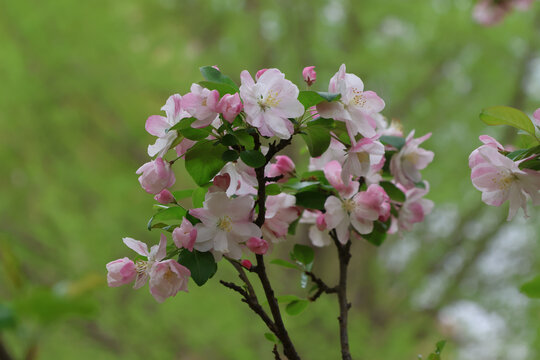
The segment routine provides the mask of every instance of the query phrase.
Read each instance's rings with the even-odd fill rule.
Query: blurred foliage
[[[390,238],[378,250],[370,244],[354,244],[351,271],[353,309],[350,318],[352,352],[357,359],[414,359],[418,353],[429,353],[437,339],[448,339],[445,356],[451,359],[530,359],[540,357],[539,304],[520,295],[517,288],[539,269],[538,215],[504,224],[506,208],[498,209],[479,204],[480,194],[470,184],[467,156],[479,144],[478,135],[486,133],[510,143],[515,134],[500,127],[487,128],[477,117],[483,107],[508,104],[529,113],[540,105],[540,69],[539,4],[529,12],[512,14],[498,27],[482,28],[471,21],[472,0],[398,1],[306,0],[265,2],[257,0],[68,1],[4,0],[0,2],[0,132],[2,168],[0,206],[0,324],[18,325],[2,332],[2,340],[17,359],[28,353],[43,359],[271,359],[271,344],[264,338],[264,328],[241,302],[214,280],[233,276],[226,263],[208,284],[159,305],[143,289],[136,292],[129,288],[106,289],[104,263],[127,254],[120,237],[127,236],[157,244],[158,235],[146,229],[153,199],[139,188],[134,172],[146,159],[146,145],[154,140],[144,130],[145,117],[158,112],[170,94],[187,92],[191,83],[200,80],[199,66],[216,64],[236,81],[243,68],[253,73],[262,67],[278,67],[299,84],[303,66],[317,65],[316,90],[326,90],[327,81],[342,63],[387,101],[386,116],[400,119],[407,131],[434,132],[426,147],[436,152],[435,161],[425,172],[437,208],[426,224],[403,238]],[[324,296],[301,314],[285,319],[304,359],[332,359],[337,353],[337,310],[333,299]],[[287,269],[271,265],[279,295],[298,292],[298,282]],[[317,250],[315,270],[331,282],[336,268],[333,250]],[[178,173],[176,189],[193,188],[189,175]],[[275,253],[285,258],[293,244],[276,246]],[[461,323],[455,309],[469,309]],[[43,324],[65,312],[61,322]],[[305,242],[305,232],[299,225],[298,239]]]

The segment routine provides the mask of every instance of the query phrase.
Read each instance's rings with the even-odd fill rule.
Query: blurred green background
[[[0,179],[0,339],[16,359],[271,359],[271,344],[263,337],[264,327],[235,294],[220,286],[217,279],[234,279],[229,263],[221,263],[216,277],[201,289],[191,282],[189,291],[158,305],[145,289],[106,288],[104,264],[116,258],[134,255],[120,241],[125,235],[155,244],[159,233],[146,231],[146,222],[152,214],[153,198],[141,190],[134,171],[147,160],[146,146],[155,140],[143,130],[146,117],[157,113],[170,94],[187,92],[191,83],[201,80],[198,66],[215,64],[237,81],[241,70],[278,67],[300,85],[302,67],[315,64],[319,76],[314,88],[326,91],[328,81],[342,63],[386,100],[385,116],[401,119],[406,131],[434,132],[425,147],[435,152],[435,162],[423,173],[433,189],[428,197],[436,202],[435,212],[409,235],[390,237],[379,250],[368,244],[354,243],[351,273],[351,347],[355,359],[384,360],[414,359],[433,350],[436,340],[448,339],[444,359],[540,359],[539,304],[524,297],[516,289],[540,269],[539,211],[526,221],[520,216],[506,224],[507,205],[499,209],[480,205],[480,194],[470,184],[467,156],[479,144],[478,135],[487,133],[511,143],[514,133],[503,128],[487,128],[477,119],[481,108],[493,105],[513,105],[530,113],[540,105],[540,3],[525,13],[513,13],[498,27],[482,28],[471,21],[472,2],[468,0],[332,0],[264,1],[258,0],[56,1],[0,0],[0,157],[2,168]],[[326,295],[298,316],[284,318],[304,360],[338,359],[337,303]],[[278,294],[302,294],[296,274],[280,268],[271,271]],[[317,250],[315,270],[332,283],[336,273],[334,248]],[[176,190],[193,186],[190,177],[178,166]],[[286,256],[293,243],[279,245],[272,256]],[[300,154],[289,152],[302,167]]]

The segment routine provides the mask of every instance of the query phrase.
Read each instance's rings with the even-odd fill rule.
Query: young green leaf
[[[218,91],[220,96],[222,96],[226,94],[233,94],[239,91],[238,90],[238,89],[230,85],[225,83],[221,83],[210,81],[200,81],[198,84],[205,88],[209,89],[210,90],[216,90]]]
[[[180,206],[174,206],[167,208],[156,213],[149,221],[147,226],[149,231],[150,230],[158,225],[158,224],[175,225],[181,224],[182,220],[187,214],[187,210]]]
[[[176,130],[181,135],[188,139],[195,141],[201,140],[207,138],[211,133],[211,127],[204,128],[198,129],[200,128],[194,128],[190,125],[198,119],[192,117],[190,118],[185,118],[167,130],[169,131]]]
[[[199,187],[193,191],[192,200],[192,204],[194,208],[199,208],[203,207],[203,203],[205,199],[206,194],[208,190],[207,186],[203,187]]]
[[[391,146],[399,150],[405,145],[405,139],[401,137],[386,135],[382,135],[379,140],[382,144]]]
[[[226,146],[231,146],[236,145],[238,144],[238,140],[234,135],[230,134],[225,134],[221,140],[221,143]]]
[[[217,269],[217,265],[213,256],[211,252],[200,252],[196,250],[190,251],[186,249],[183,249],[180,254],[177,262],[186,267],[190,270],[192,278],[198,286],[202,286],[216,273]]]
[[[506,125],[523,130],[535,137],[535,128],[530,118],[526,114],[519,110],[508,106],[494,106],[482,110],[480,117],[481,120],[488,125]]]
[[[379,185],[382,187],[390,198],[391,199],[397,202],[403,202],[407,199],[404,193],[392,183],[388,181],[381,181]]]
[[[305,142],[308,148],[311,157],[317,157],[322,155],[328,148],[330,144],[331,138],[330,131],[325,127],[318,125],[303,128],[303,132],[301,135]]]
[[[194,145],[185,155],[185,165],[186,169],[197,185],[202,186],[206,184],[222,169],[226,162],[222,158],[222,154],[228,149],[220,144],[216,144],[215,142],[203,140]]]
[[[272,264],[288,268],[299,270],[299,269],[298,265],[297,265],[281,259],[275,259],[270,261],[270,264]]]
[[[207,81],[217,83],[226,84],[232,87],[238,91],[238,87],[236,83],[227,76],[222,74],[221,71],[216,69],[211,66],[204,66],[200,68],[200,72]],[[219,94],[222,95],[224,94]]]
[[[239,155],[236,151],[232,150],[226,150],[222,155],[222,160],[225,162],[230,162],[235,161],[238,159]]]
[[[192,196],[194,190],[192,189],[188,189],[184,190],[172,191],[172,192],[173,195],[176,201],[184,199],[189,198]]]
[[[254,168],[258,168],[264,166],[266,163],[266,159],[265,157],[260,151],[256,150],[248,150],[241,153],[240,152],[240,157],[245,164],[249,166]]]
[[[296,199],[296,205],[299,206],[310,209],[321,210],[325,210],[324,205],[326,200],[329,195],[319,190],[312,190],[306,191],[299,192],[295,195]]]
[[[312,248],[311,247],[299,244],[295,244],[293,250],[292,254],[295,260],[307,266],[308,265],[313,263],[314,257],[314,252]]]
[[[266,194],[270,196],[273,195],[277,195],[281,193],[281,188],[279,184],[275,183],[274,184],[270,184],[266,186]]]
[[[279,341],[276,336],[272,333],[265,333],[264,335],[266,339],[275,344],[279,344]]]
[[[308,91],[300,91],[298,99],[302,104],[307,109],[320,103],[324,101],[334,101],[339,99],[341,95],[340,94],[324,92]]]
[[[304,311],[307,307],[309,305],[309,301],[307,300],[295,300],[291,302],[286,306],[286,311],[289,315],[293,316],[298,315]]]

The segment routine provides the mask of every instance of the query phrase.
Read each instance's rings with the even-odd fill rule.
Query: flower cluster
[[[532,148],[516,150],[511,147],[505,147],[492,137],[485,135],[479,137],[483,145],[473,151],[469,158],[469,166],[471,170],[471,179],[474,186],[482,192],[482,201],[489,205],[498,206],[509,200],[509,212],[507,220],[511,220],[516,214],[519,208],[522,208],[527,218],[527,200],[531,198],[533,205],[540,205],[540,147],[538,137],[540,133],[540,109],[536,110],[531,120],[524,114],[514,109],[510,109],[514,115],[511,123],[514,127],[516,117],[524,124],[518,128],[529,131],[530,135],[526,135],[532,142]],[[500,109],[498,117],[504,118],[508,110]]]
[[[149,279],[151,293],[159,301],[186,289],[189,276],[200,286],[216,272],[216,263],[224,257],[247,268],[252,266],[249,256],[263,256],[294,232],[298,223],[312,224],[307,235],[314,246],[325,246],[334,241],[343,244],[364,239],[378,246],[384,241],[386,234],[410,230],[413,224],[421,222],[433,207],[433,202],[424,198],[430,188],[419,173],[433,160],[434,154],[420,146],[431,134],[415,138],[414,130],[404,137],[399,121],[389,122],[381,113],[386,103],[373,91],[365,90],[362,80],[342,66],[331,79],[325,92],[311,91],[317,78],[314,66],[306,67],[302,73],[306,90],[302,91],[278,69],[262,69],[253,77],[246,69],[240,73],[240,87],[216,67],[202,67],[201,71],[206,80],[191,86],[189,94],[173,94],[162,108],[166,116],[152,115],[146,122],[146,130],[157,139],[148,148],[148,155],[154,158],[137,170],[142,188],[155,196],[159,209],[149,222],[148,229],[159,228],[162,232],[160,244],[148,251],[146,245],[133,239],[124,239],[125,244],[144,258],[133,261],[125,257],[107,264],[109,286],[118,286],[135,281],[134,288],[139,288]],[[290,156],[279,154],[295,137],[303,139],[309,152],[309,169],[298,168]],[[175,179],[172,167],[179,159],[183,159],[187,171],[197,185],[197,189],[172,191]],[[172,244],[167,248],[166,233],[171,235]],[[191,196],[191,210],[185,207]]]
[[[525,11],[529,9],[534,1],[535,0],[480,0],[475,6],[473,10],[473,17],[476,22],[482,25],[487,26],[495,25],[501,22],[507,14],[514,10]]]

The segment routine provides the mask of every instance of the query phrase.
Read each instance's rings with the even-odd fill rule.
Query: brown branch
[[[323,280],[316,276],[313,272],[309,271],[306,271],[305,274],[309,276],[313,283],[314,282],[318,287],[317,292],[312,296],[307,299],[312,302],[316,301],[323,293],[325,293],[330,294],[339,292],[337,286],[333,287],[329,287]]]
[[[1,338],[0,339],[0,360],[11,360],[13,359],[9,353]]]
[[[341,244],[334,229],[330,234],[337,248],[339,260],[339,284],[337,288],[338,299],[340,311],[340,314],[338,318],[340,330],[340,340],[342,360],[352,360],[349,348],[348,331],[348,312],[351,306],[347,299],[347,270],[351,255],[350,251],[351,243],[349,240],[346,244]]]
[[[279,354],[277,345],[274,345],[272,353],[274,354],[274,359],[277,360],[281,360],[280,354]]]

